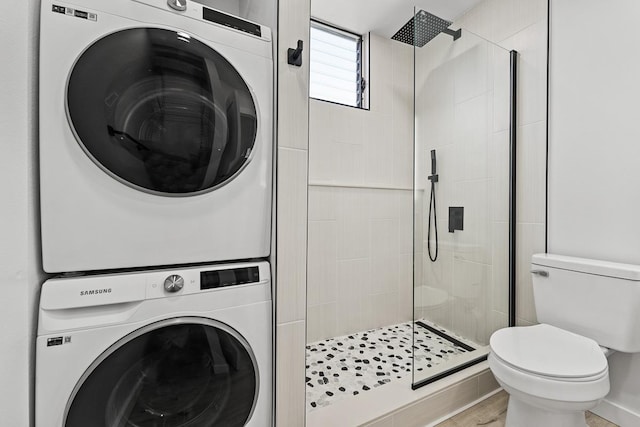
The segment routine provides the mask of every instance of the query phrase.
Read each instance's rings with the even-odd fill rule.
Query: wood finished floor
[[[435,427],[472,427],[476,426],[489,427],[505,427],[505,422],[508,399],[508,395],[505,391],[501,391],[496,394],[470,408],[439,424]],[[588,411],[586,418],[587,425],[590,427],[618,427],[618,426]]]

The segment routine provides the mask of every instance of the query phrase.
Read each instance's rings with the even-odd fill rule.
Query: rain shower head
[[[419,10],[401,29],[397,31],[391,39],[395,40],[418,47],[422,47],[442,32],[453,36],[456,41],[461,35],[461,29],[454,31],[447,28],[453,23],[443,19],[435,15],[429,13],[423,10]]]

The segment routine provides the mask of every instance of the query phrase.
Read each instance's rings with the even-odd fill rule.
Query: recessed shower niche
[[[457,16],[443,16],[408,5],[388,5],[374,17],[353,17],[342,3],[312,0],[312,18],[335,33],[353,41],[354,50],[338,48],[341,43],[311,32],[311,92],[310,106],[308,264],[307,275],[307,420],[335,405],[357,411],[356,402],[394,396],[437,380],[486,358],[490,332],[510,324],[510,136],[511,104],[510,53],[451,22]],[[351,90],[358,99],[350,105],[322,99],[322,85],[337,88],[342,96]],[[352,68],[356,71],[347,75],[336,68]]]

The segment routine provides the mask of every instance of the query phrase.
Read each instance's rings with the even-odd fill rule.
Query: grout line
[[[277,145],[277,150],[287,150],[294,151],[307,154],[309,150],[307,149],[293,147]]]
[[[335,183],[316,181],[309,181],[307,186],[314,187],[329,187],[342,188],[367,189],[381,190],[404,191],[413,191],[413,189],[409,188],[390,186],[381,186],[358,184],[345,184]]]
[[[306,319],[299,319],[297,320],[287,321],[282,323],[278,323],[277,322],[276,327],[287,326],[293,325],[299,323],[306,323]]]

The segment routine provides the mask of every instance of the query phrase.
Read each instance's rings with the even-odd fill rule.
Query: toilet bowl
[[[637,308],[640,304],[640,266],[548,254],[539,254],[532,257],[533,291],[538,325],[506,328],[493,333],[490,339],[489,365],[498,383],[510,394],[506,422],[506,427],[586,427],[585,411],[594,408],[608,393],[610,388],[607,356],[612,351],[631,353],[640,352],[640,323],[637,316]]]
[[[510,395],[507,417],[507,426],[520,427],[585,427],[585,411],[594,408],[609,392],[608,366],[604,351],[595,341],[550,325],[542,324],[533,326],[503,329],[493,334],[490,341],[491,351],[488,358],[490,368],[499,383]]]

